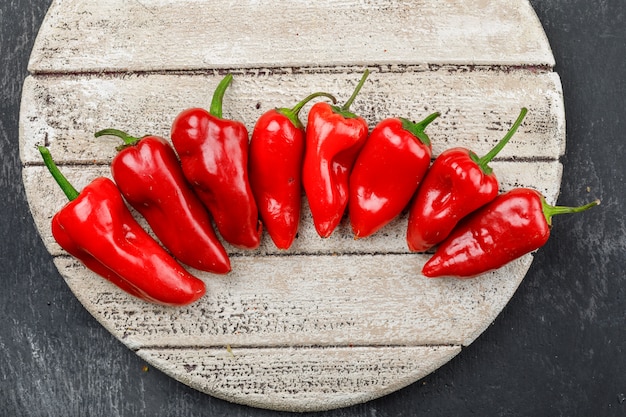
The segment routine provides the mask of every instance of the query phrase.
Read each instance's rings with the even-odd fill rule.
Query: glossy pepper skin
[[[264,228],[268,233],[277,248],[285,250],[290,248],[297,234],[300,220],[302,199],[302,164],[305,146],[305,128],[298,116],[303,106],[316,97],[325,96],[335,101],[334,97],[326,93],[313,93],[300,102],[293,108],[278,108],[267,111],[258,120],[252,132],[249,151],[249,173],[250,183]]]
[[[442,241],[448,236],[461,219],[492,200],[498,195],[499,185],[496,175],[488,164],[502,149],[518,129],[528,110],[523,107],[518,118],[502,140],[486,155],[480,159],[472,150],[459,147],[446,150],[436,158],[422,182],[410,207],[407,234],[407,243],[410,250],[416,252],[426,251]]]
[[[95,137],[110,135],[124,139],[124,145],[118,147],[119,151],[111,163],[111,170],[114,181],[127,202],[143,216],[163,245],[181,262],[193,268],[217,274],[225,274],[231,270],[230,260],[224,248],[216,236],[208,213],[185,179],[175,151],[165,139],[157,136],[132,137],[124,132],[112,128],[96,132]]]
[[[171,136],[174,147],[179,155],[185,176],[214,219],[218,231],[225,240],[236,247],[247,249],[256,249],[260,244],[262,228],[258,216],[258,211],[249,182],[248,167],[249,137],[245,125],[239,121],[222,119],[222,103],[224,94],[233,79],[229,73],[219,84],[215,91],[211,105],[210,111],[200,108],[193,108],[185,110],[177,116],[172,127]]]
[[[367,121],[348,110],[363,85],[370,71],[366,71],[349,100],[342,107],[332,106],[327,103],[316,103],[309,111],[306,133],[305,155],[303,165],[303,185],[317,233],[324,238],[329,237],[340,222],[348,205],[349,187],[349,175],[358,154],[367,139],[368,129]]]
[[[441,114],[433,113],[421,122],[415,123],[403,118],[389,118],[382,121],[373,129],[356,161],[351,174],[349,184],[350,191],[348,209],[352,229],[356,238],[362,238],[372,235],[396,217],[406,208],[430,165],[432,152],[431,142],[424,129]]]
[[[59,245],[67,252],[81,261],[84,265],[130,294],[147,301],[163,305],[178,306],[191,304],[200,298],[205,294],[205,285],[203,281],[190,274],[137,223],[127,207],[117,187],[110,179],[102,177],[96,178],[79,193],[67,181],[55,166],[47,149],[40,146],[40,151],[50,171],[70,200],[52,219],[52,234]]]
[[[599,204],[598,200],[584,206],[572,207],[549,206],[540,192],[526,188],[518,188],[501,195],[462,221],[447,239],[439,245],[435,253],[424,266],[422,272],[427,277],[440,277],[445,276],[463,278],[470,278],[501,267],[514,260],[543,246],[548,240],[552,223],[552,215],[581,212]]]

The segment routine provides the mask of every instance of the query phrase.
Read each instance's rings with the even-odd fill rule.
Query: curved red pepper
[[[473,152],[465,148],[452,148],[441,153],[435,160],[422,182],[410,207],[407,234],[407,243],[410,251],[421,252],[429,249],[446,238],[461,219],[498,196],[499,185],[497,178],[488,164],[500,151],[515,133],[526,115],[527,109],[523,108],[514,124],[502,140],[484,157],[480,158]]]
[[[258,119],[251,137],[249,153],[249,173],[250,183],[264,227],[278,249],[288,249],[292,244],[296,236],[300,220],[302,197],[302,163],[305,146],[305,129],[298,115],[303,106],[314,98],[322,96],[329,97],[335,102],[334,96],[324,93],[314,93],[305,98],[292,109],[280,108],[269,110]]]
[[[435,253],[423,267],[423,274],[427,277],[449,276],[463,278],[469,278],[499,268],[512,261],[543,246],[549,238],[553,215],[581,212],[599,204],[597,200],[584,206],[576,207],[549,206],[540,192],[526,188],[518,188],[501,195],[462,221],[452,233],[438,248]]]
[[[112,176],[126,201],[144,217],[159,240],[176,258],[186,265],[201,270],[221,274],[229,273],[231,266],[227,253],[215,234],[208,212],[187,183],[174,150],[164,138],[153,136],[134,138],[119,130],[107,129],[96,133],[95,136],[112,135],[123,139],[125,144],[117,148],[120,150],[111,163]]]
[[[52,219],[52,235],[64,250],[81,261],[84,265],[130,294],[147,301],[165,305],[179,306],[193,303],[205,294],[205,285],[203,281],[190,274],[137,223],[128,209],[117,187],[110,179],[102,177],[96,178],[79,193],[69,183],[54,164],[48,150],[41,146],[39,149],[50,171],[70,200]]]
[[[370,236],[387,224],[401,213],[406,207],[415,193],[431,162],[432,149],[430,140],[423,130],[441,114],[433,113],[418,124],[403,118],[391,118],[383,120],[373,129],[356,161],[350,177],[350,190],[348,210],[353,233],[358,238]]]
[[[370,71],[366,71],[349,100],[341,108],[324,103],[316,103],[309,112],[306,133],[305,155],[303,165],[303,184],[317,233],[324,238],[329,237],[341,221],[348,203],[349,187],[349,175],[356,158],[367,138],[368,130],[367,121],[348,110],[363,85]]]
[[[258,218],[258,210],[249,184],[248,171],[248,150],[249,144],[248,131],[243,123],[233,120],[222,119],[222,102],[225,91],[232,81],[232,75],[228,74],[219,84],[215,91],[211,105],[210,112],[200,108],[188,109],[179,114],[173,123],[171,135],[173,144],[180,158],[184,174],[214,219],[219,232],[226,241],[237,247],[251,249],[259,247],[261,236],[261,225]]]

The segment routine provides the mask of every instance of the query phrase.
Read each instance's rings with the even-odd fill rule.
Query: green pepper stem
[[[351,96],[348,100],[342,107],[336,106],[331,106],[333,112],[342,116],[349,119],[353,118],[357,118],[358,116],[350,111],[350,107],[363,86],[370,72],[366,69],[362,77]]]
[[[367,69],[366,69],[362,77],[356,87],[350,98],[348,100],[341,108],[342,111],[347,112],[348,112],[352,104],[356,98],[363,86],[366,80],[370,73],[371,72]]]
[[[473,154],[475,161],[479,166],[485,174],[489,174],[493,171],[488,165],[499,152],[501,151],[516,132],[521,124],[527,113],[527,108],[522,108],[519,115],[517,119],[507,133],[490,152],[481,158],[479,158]]]
[[[47,147],[42,146],[38,146],[38,149],[43,158],[45,164],[51,174],[62,190],[65,194],[67,198],[71,201],[75,199],[79,196],[79,193],[71,184],[58,168],[53,159]]]
[[[220,119],[222,118],[222,114],[223,100],[226,90],[232,81],[233,77],[232,74],[227,74],[218,85],[214,92],[210,108],[210,114]]]
[[[95,133],[95,137],[98,138],[102,136],[115,136],[122,139],[125,143],[117,148],[118,151],[123,149],[127,147],[136,145],[141,139],[129,135],[125,132],[120,130],[114,129],[105,129]]]
[[[598,199],[587,204],[580,206],[576,207],[558,206],[553,206],[547,203],[543,197],[542,199],[542,209],[548,225],[552,226],[552,217],[556,215],[565,214],[577,213],[585,211],[595,206],[600,205],[600,200]]]
[[[299,113],[304,106],[310,101],[315,98],[320,97],[326,97],[332,100],[333,103],[336,103],[336,98],[332,95],[328,93],[322,92],[317,92],[311,94],[302,100],[298,103],[292,108],[279,108],[275,110],[284,115],[291,121],[294,126],[298,128],[302,128],[303,124],[299,118]]]
[[[437,118],[440,116],[440,112],[435,112],[424,119],[420,122],[416,123],[408,119],[404,118],[398,118],[401,120],[403,129],[407,130],[421,141],[424,145],[429,146],[432,144],[428,136],[425,132],[425,128]]]

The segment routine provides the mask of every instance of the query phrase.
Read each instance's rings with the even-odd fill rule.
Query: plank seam
[[[314,350],[318,351],[329,350],[343,350],[360,349],[364,348],[369,349],[418,348],[463,348],[465,345],[455,344],[391,344],[369,345],[365,344],[343,345],[254,345],[237,345],[233,344],[227,345],[211,345],[191,344],[189,345],[148,345],[131,349],[136,352],[141,351],[170,350],[194,350],[201,349],[230,350],[238,349],[261,350],[267,349],[278,350]]]
[[[128,70],[72,71],[31,70],[29,74],[57,78],[62,78],[70,76],[95,77],[125,77],[133,75],[139,76],[162,75],[194,75],[198,76],[217,75],[223,76],[228,73],[235,75],[262,76],[292,74],[341,74],[362,73],[366,67],[372,72],[387,73],[405,73],[442,72],[455,73],[496,72],[506,73],[519,72],[529,72],[533,74],[540,74],[553,73],[554,69],[551,65],[545,64],[511,65],[493,64],[495,65],[481,64],[429,63],[425,64],[367,64],[340,66],[321,66],[273,67],[269,66],[257,67],[244,67],[230,68],[226,67],[152,70]]]
[[[407,256],[432,255],[435,250],[430,250],[426,252],[408,252],[410,251],[380,252],[376,251],[370,252],[341,252],[323,251],[301,252],[261,252],[258,250],[251,250],[248,252],[233,252],[228,254],[230,258],[234,259],[255,258],[280,258],[329,257],[337,258],[342,257],[373,257],[396,256]],[[70,255],[63,253],[58,254],[51,254],[53,258],[69,258],[81,262]],[[319,240],[324,239],[320,237]]]

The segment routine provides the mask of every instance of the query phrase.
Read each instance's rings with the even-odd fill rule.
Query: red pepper
[[[415,123],[404,118],[389,118],[382,121],[373,129],[365,145],[358,156],[350,177],[350,190],[348,211],[354,235],[358,238],[370,236],[387,224],[401,213],[406,207],[415,193],[431,162],[432,149],[430,139],[423,130],[441,114],[433,113],[421,122]]]
[[[84,265],[130,294],[147,301],[172,306],[186,305],[195,302],[205,294],[205,283],[189,273],[136,222],[126,205],[117,187],[110,179],[102,177],[96,178],[79,193],[71,185],[58,169],[54,163],[47,148],[39,147],[47,167],[70,201],[52,218],[52,235],[64,250],[81,261]]]
[[[309,112],[306,134],[305,155],[303,165],[303,184],[317,233],[322,237],[329,237],[342,219],[348,203],[350,171],[359,152],[367,139],[368,129],[367,123],[364,119],[349,111],[350,107],[363,85],[369,73],[367,69],[349,100],[342,107],[332,106],[327,103],[316,103]]]
[[[469,278],[499,268],[512,261],[543,246],[548,240],[552,223],[552,216],[560,214],[581,212],[599,204],[598,200],[580,207],[550,206],[539,192],[526,188],[518,188],[501,195],[462,221],[452,233],[438,248],[435,253],[423,267],[423,274],[428,277],[452,276],[462,278]]]
[[[248,131],[242,122],[222,118],[222,105],[224,93],[232,80],[232,75],[228,74],[218,85],[213,96],[210,111],[199,108],[188,109],[179,114],[173,123],[171,135],[173,144],[180,157],[184,174],[214,219],[219,232],[226,241],[237,247],[251,249],[257,248],[260,243],[262,229],[258,217],[258,210],[249,184],[248,171],[248,158],[249,144]]]
[[[231,269],[230,263],[227,253],[215,234],[208,212],[187,183],[174,150],[164,138],[153,136],[134,138],[119,130],[107,129],[96,133],[95,136],[112,135],[123,139],[125,144],[117,148],[119,152],[111,163],[112,176],[126,201],[144,217],[159,240],[177,259],[191,267],[201,270],[221,274],[228,273]]]
[[[321,96],[329,97],[335,102],[334,97],[326,93],[313,93],[292,108],[280,108],[269,110],[259,118],[254,128],[250,142],[249,167],[250,184],[257,203],[262,223],[278,249],[288,249],[292,244],[297,234],[300,218],[302,198],[302,164],[305,146],[305,129],[298,115],[303,106],[314,98]]]
[[[409,209],[407,243],[410,251],[421,252],[429,249],[446,238],[461,219],[498,196],[499,186],[497,178],[488,164],[502,149],[518,129],[528,110],[523,107],[518,118],[505,136],[488,154],[481,158],[468,149],[459,147],[446,150],[437,157],[422,182]]]

